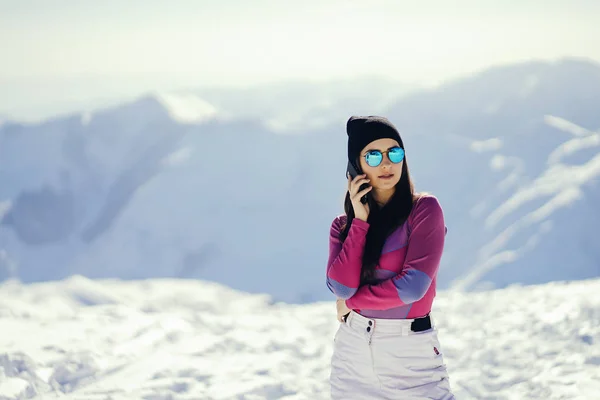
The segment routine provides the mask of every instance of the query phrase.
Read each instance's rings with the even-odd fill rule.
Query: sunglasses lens
[[[381,163],[383,156],[381,152],[377,151],[371,151],[367,153],[365,158],[368,165],[372,167],[376,167],[377,166]]]
[[[396,147],[389,150],[388,155],[390,159],[390,161],[394,163],[398,163],[402,161],[404,157],[404,150],[400,147]]]

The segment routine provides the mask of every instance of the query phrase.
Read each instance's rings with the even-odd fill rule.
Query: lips
[[[383,175],[378,177],[378,178],[383,179],[389,179],[393,177],[395,175],[393,174],[386,174],[388,175]]]

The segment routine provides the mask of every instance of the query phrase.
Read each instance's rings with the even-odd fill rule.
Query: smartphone
[[[350,176],[352,180],[353,179],[358,175],[360,174],[359,169],[353,163],[349,162],[348,161],[347,168],[347,172]],[[366,204],[368,200],[367,197],[370,194],[368,193],[361,198],[361,202],[362,204]],[[361,191],[365,189],[370,185],[367,184],[363,184],[359,189],[359,191]]]

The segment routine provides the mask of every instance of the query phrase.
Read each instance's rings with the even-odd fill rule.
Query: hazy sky
[[[583,56],[600,60],[600,0],[433,0],[425,1],[383,0],[356,1],[320,0],[289,1],[279,0],[101,0],[18,0],[10,1],[0,0],[0,111],[46,101],[55,97],[63,102],[67,93],[71,98],[112,96],[133,91],[210,84],[242,85],[293,78],[326,79],[370,74],[427,84],[469,73],[491,65],[531,59],[551,59],[564,56]]]

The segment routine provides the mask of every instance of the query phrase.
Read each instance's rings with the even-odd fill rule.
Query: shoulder
[[[415,195],[415,201],[413,207],[413,211],[422,212],[422,211],[438,213],[443,213],[442,207],[440,202],[438,198],[434,195],[429,193],[419,193]]]
[[[444,216],[443,209],[439,200],[435,195],[428,193],[420,193],[415,196],[415,201],[413,205],[413,209],[410,214],[409,221],[413,224],[417,224],[424,221],[428,221],[434,223],[444,224]]]

